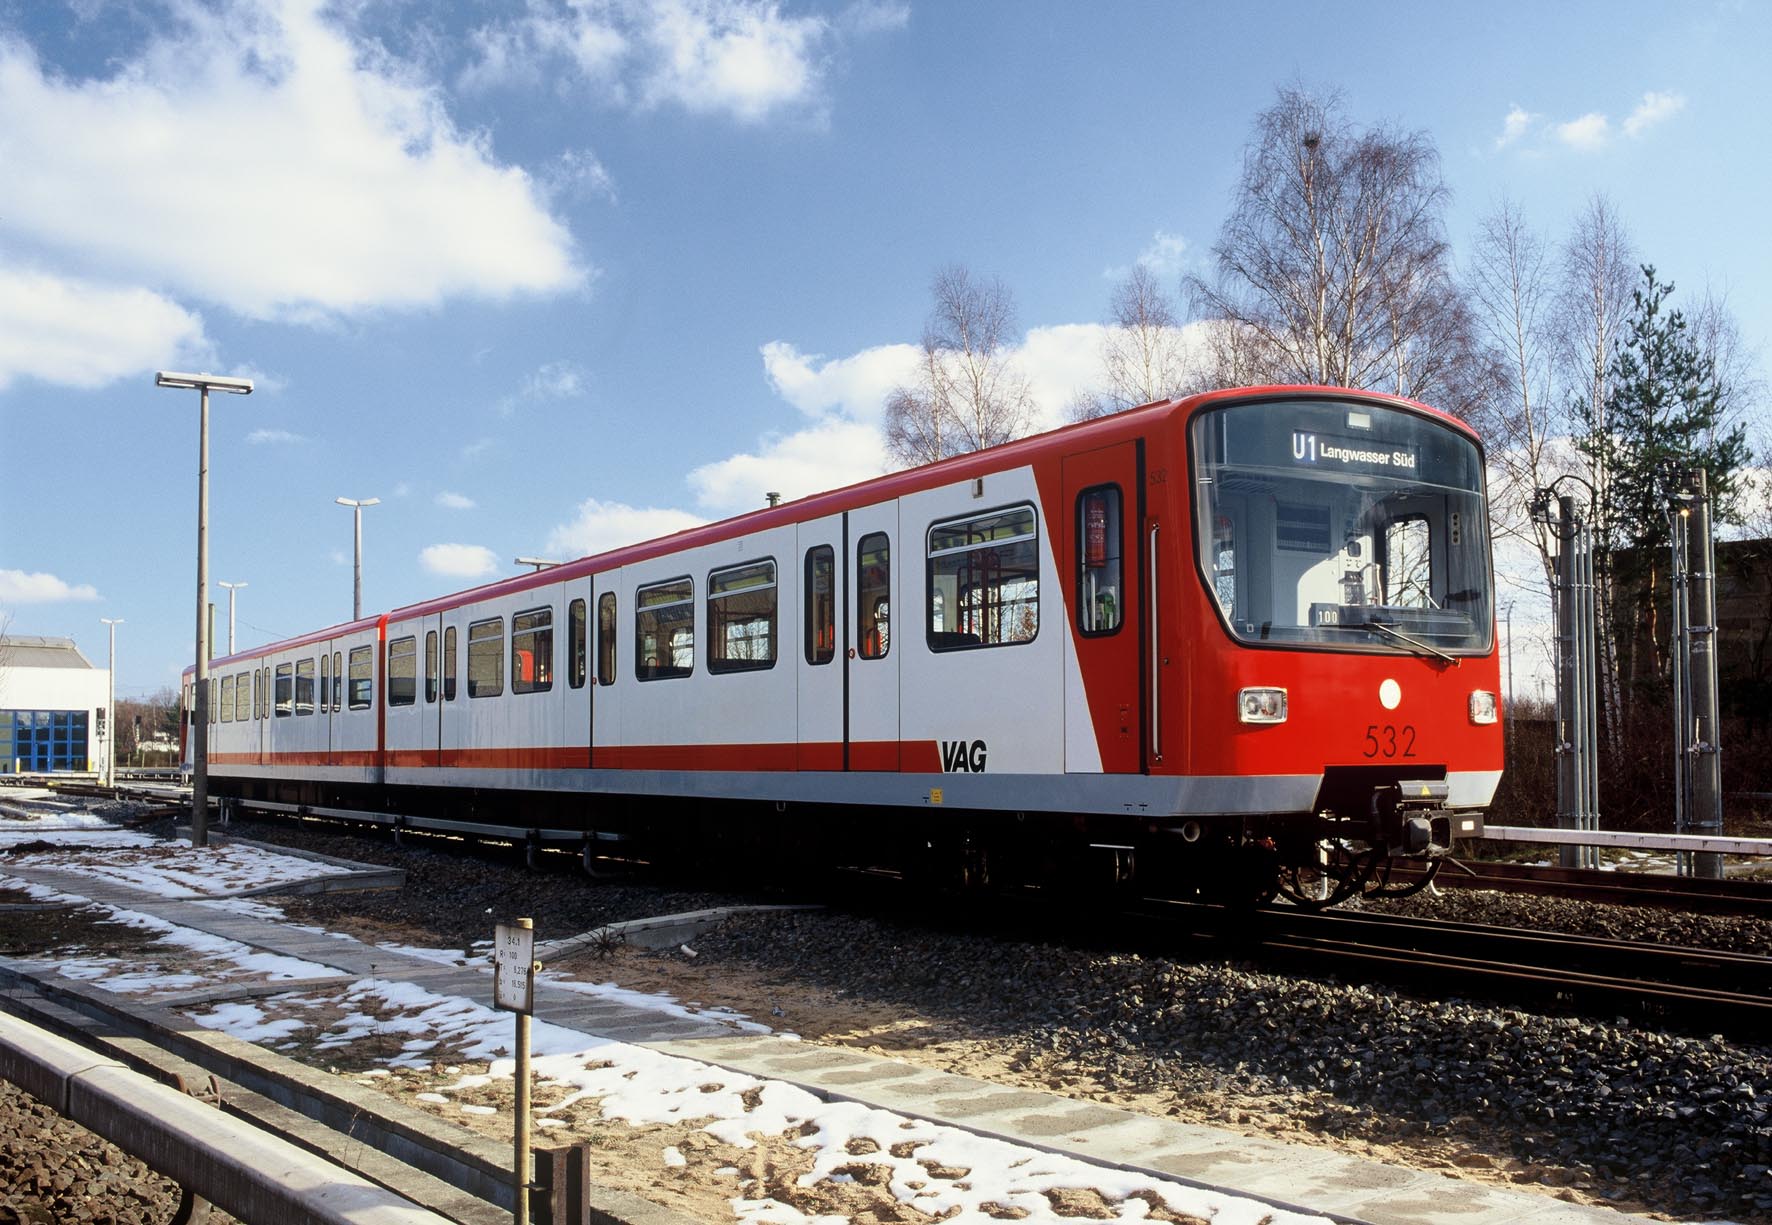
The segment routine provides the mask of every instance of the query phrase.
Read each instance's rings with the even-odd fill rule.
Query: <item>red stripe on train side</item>
[[[792,743],[756,744],[621,746],[597,749],[598,769],[703,772],[794,772],[798,770],[841,770],[842,746],[837,742],[802,744]],[[577,747],[444,750],[440,755],[430,750],[391,750],[382,755],[371,751],[338,753],[314,752],[274,752],[267,763],[259,763],[254,754],[217,754],[212,758],[219,764],[266,764],[276,767],[325,766],[431,768],[437,764],[447,768],[565,770],[590,768],[590,749]],[[940,773],[939,749],[935,741],[900,742],[860,742],[850,745],[852,771]]]

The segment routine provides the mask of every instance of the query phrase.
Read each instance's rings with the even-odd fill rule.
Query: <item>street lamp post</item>
[[[233,394],[251,394],[254,384],[249,378],[161,371],[156,374],[156,386],[200,390],[200,446],[199,453],[197,595],[195,671],[191,733],[193,772],[192,847],[207,847],[209,697],[208,693],[209,657],[207,616],[208,558],[209,395],[211,390]]]
[[[353,596],[353,620],[360,620],[362,616],[362,523],[361,512],[362,508],[379,504],[379,498],[357,499],[338,497],[335,503],[353,508],[354,516],[354,573]]]
[[[122,618],[99,618],[109,629],[108,688],[105,728],[106,732],[106,755],[105,786],[115,786],[115,773],[116,757],[115,746],[117,737],[115,715],[115,626],[124,622]]]
[[[227,650],[228,655],[233,656],[235,649],[235,629],[236,591],[249,585],[247,582],[232,583],[219,580],[217,585],[229,590],[229,612]]]

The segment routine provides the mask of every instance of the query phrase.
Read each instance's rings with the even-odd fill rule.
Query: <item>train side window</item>
[[[319,702],[321,711],[326,712],[330,711],[331,697],[331,655],[326,652],[321,652],[319,659]]]
[[[1116,485],[1106,485],[1085,490],[1077,497],[1076,556],[1078,561],[1076,603],[1077,628],[1085,636],[1104,636],[1119,632],[1124,616],[1122,490]]]
[[[348,703],[351,710],[367,709],[372,706],[374,695],[374,652],[371,646],[352,647],[349,654],[349,680]]]
[[[316,710],[315,687],[315,659],[311,658],[298,660],[295,667],[294,704],[294,713],[299,716],[312,715]]]
[[[417,636],[407,636],[388,642],[387,681],[387,703],[390,707],[414,705],[416,698]]]
[[[252,671],[251,700],[251,717],[255,720],[262,718],[263,704],[263,670],[256,668]]]
[[[451,703],[456,699],[457,687],[457,627],[451,626],[445,629],[443,643],[442,676],[443,700]]]
[[[553,635],[551,608],[542,608],[515,613],[512,618],[511,637],[511,667],[512,693],[520,694],[551,691],[552,685]]]
[[[1031,506],[1022,505],[931,525],[928,537],[928,644],[934,651],[1022,644],[1033,640],[1038,633],[1039,555],[1035,513]]]
[[[343,669],[343,653],[334,651],[332,655],[332,687],[330,703],[330,710],[338,713],[342,708],[341,698],[344,680]],[[353,651],[353,660],[356,655]]]
[[[250,699],[252,695],[252,682],[256,680],[256,672],[244,672],[237,675],[235,721],[246,722],[251,720],[252,714]]]
[[[614,592],[606,592],[599,597],[598,610],[598,684],[602,686],[612,685],[616,678],[617,644],[617,600]]]
[[[220,722],[229,723],[234,721],[235,680],[233,676],[225,676],[221,682],[221,699]]]
[[[587,607],[585,599],[575,599],[570,602],[568,611],[570,664],[569,669],[569,686],[575,689],[583,687],[586,681],[587,669]]]
[[[220,685],[220,679],[212,677],[208,682],[209,704],[209,720],[212,725],[220,722],[220,705],[219,701]]]
[[[467,659],[467,692],[470,699],[502,695],[504,687],[503,666],[504,623],[501,617],[469,624],[468,630]]]
[[[425,704],[433,704],[438,700],[439,690],[439,671],[438,636],[435,630],[426,632],[425,645]]]
[[[883,659],[890,650],[890,597],[889,541],[885,533],[871,533],[862,538],[857,546],[858,572],[857,640],[860,657],[867,659]]]
[[[709,572],[708,581],[707,612],[709,672],[722,673],[773,668],[775,661],[778,602],[775,561],[771,559]]]
[[[293,679],[294,667],[293,663],[284,663],[276,665],[274,710],[277,718],[289,717],[293,712]]]
[[[691,676],[694,664],[693,579],[685,578],[638,588],[636,592],[636,678],[643,681]]]
[[[827,664],[834,658],[836,629],[834,551],[833,546],[823,545],[808,549],[805,559],[805,656],[808,663],[815,665]]]

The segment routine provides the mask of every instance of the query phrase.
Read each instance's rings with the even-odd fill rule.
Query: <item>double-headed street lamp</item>
[[[229,612],[227,650],[227,655],[232,656],[235,650],[235,617],[236,591],[247,586],[247,582],[232,583],[218,580],[218,585],[228,590],[229,594]]]
[[[354,573],[353,596],[353,620],[360,620],[362,615],[362,523],[361,512],[362,508],[379,504],[379,498],[353,499],[339,497],[335,499],[337,504],[353,508],[354,514]]]
[[[116,741],[117,737],[115,717],[115,625],[123,623],[123,618],[99,618],[109,629],[108,688],[105,727],[106,736],[105,785],[115,787]]]
[[[156,374],[156,386],[200,390],[200,431],[198,509],[197,606],[195,666],[191,736],[193,770],[192,847],[207,847],[208,757],[209,697],[208,693],[209,653],[207,625],[208,581],[208,536],[209,400],[210,390],[243,395],[252,393],[254,383],[249,378],[161,371]]]

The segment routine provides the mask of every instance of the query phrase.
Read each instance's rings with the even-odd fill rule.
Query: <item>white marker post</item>
[[[532,1014],[534,973],[540,966],[534,960],[534,935],[532,918],[521,918],[510,924],[497,924],[495,934],[494,966],[495,982],[495,1008],[515,1012],[514,1206],[513,1219],[515,1225],[529,1225],[528,1199],[531,1174],[530,1018]]]

